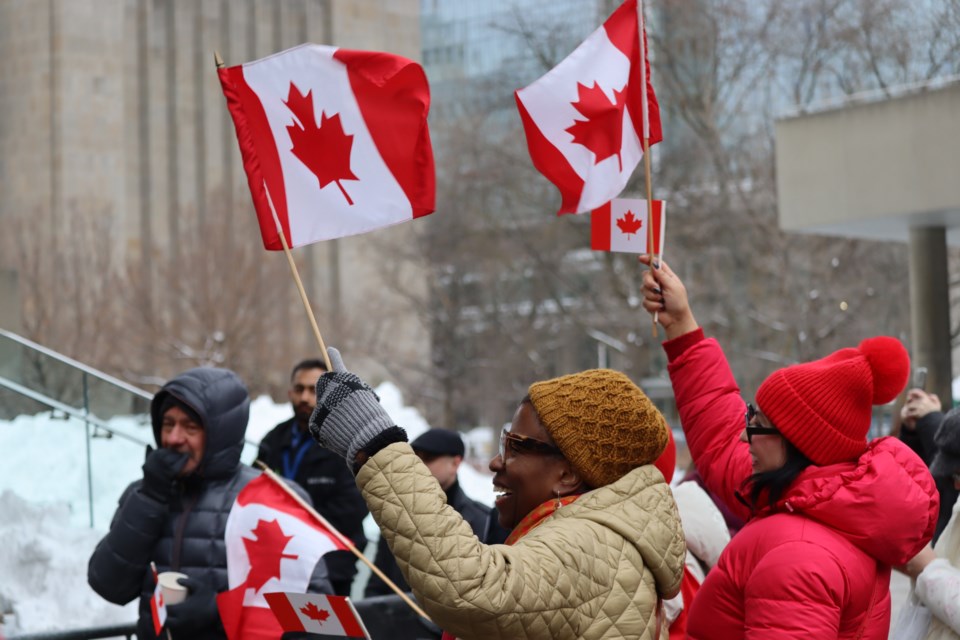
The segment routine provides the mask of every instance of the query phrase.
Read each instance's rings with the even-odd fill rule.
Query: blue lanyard
[[[313,443],[310,437],[303,437],[303,443],[299,442],[302,437],[297,426],[293,424],[294,433],[290,448],[285,448],[283,452],[283,476],[288,479],[294,479],[305,455]],[[295,448],[296,452],[292,465],[290,458],[291,448]]]

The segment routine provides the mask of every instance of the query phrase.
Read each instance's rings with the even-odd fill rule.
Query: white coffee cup
[[[159,573],[158,579],[165,605],[177,604],[184,601],[188,592],[188,588],[176,582],[181,578],[189,577],[184,573],[168,571]]]

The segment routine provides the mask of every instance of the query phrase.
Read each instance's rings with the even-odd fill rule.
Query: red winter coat
[[[752,472],[748,444],[738,441],[744,426],[745,403],[718,343],[697,331],[664,344],[671,361],[669,368],[681,421],[693,458],[707,486],[742,516],[752,518],[731,541],[692,602],[687,628],[689,638],[719,640],[746,638],[840,638],[887,639],[890,620],[889,570],[914,556],[932,537],[938,513],[938,494],[927,467],[910,449],[894,438],[882,438],[871,443],[857,461],[804,469],[774,507],[752,514],[736,496],[743,482]]]

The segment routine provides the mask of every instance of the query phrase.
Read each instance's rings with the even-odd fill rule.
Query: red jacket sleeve
[[[752,464],[747,443],[739,441],[744,425],[745,403],[720,346],[713,338],[700,340],[688,345],[668,366],[682,427],[694,462],[707,487],[722,498],[728,507],[738,515],[746,519],[751,515],[749,509],[735,497],[735,493],[752,473]]]

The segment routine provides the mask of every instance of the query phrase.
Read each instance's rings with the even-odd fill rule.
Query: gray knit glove
[[[328,352],[334,371],[323,374],[317,382],[316,393],[317,403],[309,422],[310,433],[319,445],[344,458],[348,465],[352,466],[358,452],[385,431],[395,428],[393,421],[379,403],[379,398],[371,388],[357,376],[347,370],[337,349],[329,347]]]

